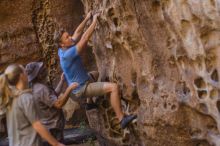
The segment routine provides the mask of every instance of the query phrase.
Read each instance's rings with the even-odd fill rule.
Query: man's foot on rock
[[[132,122],[133,120],[137,118],[137,115],[127,115],[129,116],[124,116],[120,123],[121,128],[124,129],[128,126],[128,124]]]

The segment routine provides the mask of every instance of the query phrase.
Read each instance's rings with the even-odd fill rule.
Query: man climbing
[[[136,118],[136,115],[124,115],[121,108],[121,101],[120,101],[118,85],[116,83],[104,82],[90,82],[90,78],[83,66],[80,56],[88,42],[94,30],[97,23],[97,19],[100,13],[94,14],[92,22],[86,31],[82,34],[84,28],[88,20],[92,17],[92,13],[90,11],[82,22],[77,28],[72,36],[64,30],[59,30],[55,35],[55,40],[59,47],[58,53],[60,60],[61,67],[64,73],[67,80],[68,84],[75,82],[79,83],[79,86],[72,92],[75,97],[80,99],[85,98],[90,98],[94,96],[100,96],[105,94],[110,93],[110,101],[118,119],[119,119],[121,128],[125,129],[124,128],[131,122]],[[80,38],[81,34],[83,36]]]

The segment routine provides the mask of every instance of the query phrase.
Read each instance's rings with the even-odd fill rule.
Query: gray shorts
[[[91,82],[87,82],[75,95],[76,98],[90,98],[96,96],[100,96],[105,94],[104,87],[105,82],[95,82],[89,83]]]
[[[78,92],[73,95],[75,97],[73,98],[80,99],[91,98],[91,97],[104,95],[105,93],[104,88],[104,84],[107,82],[96,82],[98,79],[97,72],[91,72],[89,73],[90,79],[90,80],[86,82],[86,83]]]

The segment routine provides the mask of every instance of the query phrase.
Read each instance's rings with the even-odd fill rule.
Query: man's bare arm
[[[72,83],[66,90],[63,95],[62,93],[55,102],[53,106],[58,109],[60,109],[65,105],[68,100],[70,96],[69,96],[73,89],[74,90],[77,86],[78,88],[78,83]]]
[[[97,23],[97,18],[99,15],[99,13],[95,14],[93,17],[93,21],[91,25],[89,27],[85,32],[78,43],[76,45],[78,54],[79,52],[79,55],[82,51],[84,47],[85,49],[85,47],[91,36],[94,30]]]
[[[55,90],[55,91],[57,94],[58,95],[61,93],[62,89],[65,79],[64,73],[62,73],[61,78],[58,84],[57,85],[56,89]]]
[[[40,121],[34,121],[36,122],[32,123],[32,127],[36,130],[39,135],[53,146],[64,146],[64,145],[58,142],[49,132],[41,123]]]
[[[87,22],[91,17],[92,13],[90,12],[89,12],[86,17],[77,28],[72,36],[72,39],[76,41],[77,41],[82,34],[84,29]]]

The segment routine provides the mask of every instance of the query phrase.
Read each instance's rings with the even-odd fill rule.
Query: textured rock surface
[[[52,34],[59,26],[64,27],[71,31],[82,18],[83,11],[87,12],[90,10],[103,10],[96,31],[91,39],[101,80],[116,82],[120,85],[121,93],[123,100],[123,108],[126,113],[137,113],[138,117],[137,124],[133,124],[127,130],[121,130],[118,125],[114,114],[107,100],[100,101],[98,130],[104,135],[118,144],[161,146],[197,146],[220,145],[220,99],[219,95],[220,51],[220,0],[124,0],[82,0],[83,5],[77,0],[63,0],[65,1],[52,0],[26,1],[22,0],[16,1],[0,0],[0,70],[8,64],[12,62],[19,62],[24,64],[32,60],[44,60],[48,65],[50,72],[50,78],[53,80],[59,69],[56,51],[54,47]],[[89,69],[95,68],[92,59],[84,57]]]
[[[103,80],[108,80],[119,83],[122,92],[122,96],[125,100],[124,109],[129,113],[137,113],[139,117],[137,127],[135,125],[127,130],[122,131],[112,124],[115,122],[111,109],[105,107],[101,111],[105,121],[102,129],[108,136],[119,143],[155,145],[213,145],[211,144],[220,145],[219,138],[220,126],[219,109],[220,111],[219,90],[219,74],[220,20],[220,1],[218,0],[145,0],[130,1],[122,0],[119,1],[115,0],[82,0],[84,4],[86,12],[90,10],[102,10],[103,14],[99,20],[99,24],[92,40],[96,57],[97,65]],[[126,132],[131,133],[129,137]]]
[[[30,1],[21,0],[19,1],[13,1],[3,0],[0,3],[0,56],[0,69],[4,68],[4,67],[10,63],[14,62],[18,62],[22,63],[39,58],[40,54],[39,46],[37,39],[34,28],[32,22],[32,10],[31,12],[32,2]]]

